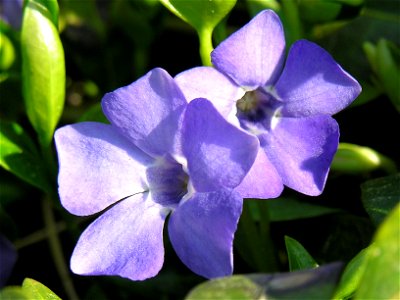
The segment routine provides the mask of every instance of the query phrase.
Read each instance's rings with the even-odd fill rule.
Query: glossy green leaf
[[[59,297],[47,287],[41,283],[35,280],[29,278],[25,278],[23,282],[22,286],[12,286],[6,287],[0,291],[0,299],[15,300],[34,300],[32,299],[39,300],[60,300],[61,298]]]
[[[274,274],[261,274],[239,275],[211,280],[201,284],[193,289],[186,298],[188,300],[213,299],[213,300],[240,299],[246,300],[271,299],[330,299],[342,269],[342,264],[338,263],[331,264],[310,270],[300,271],[288,273]]]
[[[59,9],[57,0],[36,0],[34,1],[38,4],[36,5],[41,5],[44,9],[48,11],[49,15],[48,15],[50,18],[55,27],[58,28],[58,25]]]
[[[16,175],[23,180],[47,192],[51,190],[47,177],[46,170],[42,163],[42,160],[34,144],[30,138],[18,124],[14,123],[2,122],[0,128],[0,166]]]
[[[357,289],[360,283],[363,274],[365,269],[365,258],[368,248],[363,250],[352,259],[347,265],[342,275],[334,296],[333,299],[348,299],[353,296]]]
[[[288,256],[289,265],[290,271],[294,271],[301,270],[310,269],[318,267],[318,265],[311,255],[308,252],[299,242],[292,238],[285,236],[285,243]]]
[[[18,286],[7,286],[0,291],[0,299],[9,300],[32,300],[32,298],[29,292],[25,290]]]
[[[15,50],[13,45],[9,38],[4,33],[0,31],[0,71],[9,69],[11,67],[15,60]]]
[[[370,172],[377,169],[385,169],[388,173],[392,173],[396,171],[395,164],[387,157],[370,148],[352,144],[346,143],[340,143],[337,152],[334,157],[331,167],[331,170],[337,171],[350,174],[354,174],[365,173]]]
[[[41,300],[56,300],[61,299],[53,292],[47,287],[41,283],[33,279],[27,278],[23,281],[22,288],[24,288],[22,289],[30,292],[32,299]]]
[[[200,53],[204,65],[211,65],[210,53],[213,49],[212,42],[212,32],[217,25],[232,9],[236,5],[236,0],[193,0],[189,1],[185,0],[160,0],[162,4],[172,12],[195,28],[199,36],[200,42]]]
[[[25,8],[22,27],[21,38],[23,86],[24,98],[28,117],[39,137],[40,144],[45,147],[49,147],[55,129],[63,110],[65,93],[65,65],[63,48],[59,36],[57,29],[53,22],[51,12],[37,0],[29,0]]]
[[[383,220],[389,213],[400,201],[400,173],[398,173],[393,175],[381,178],[370,180],[366,182],[361,185],[362,197],[362,201],[365,209],[371,218],[375,225],[379,225]]]
[[[360,285],[357,291],[354,299],[400,299],[400,283],[399,285],[400,271],[399,257],[400,249],[400,204],[398,204],[391,212],[378,229],[372,243],[369,247],[365,259],[365,270],[361,279]]]
[[[281,197],[283,198],[269,199],[265,202],[268,209],[269,217],[270,221],[273,222],[285,221],[315,217],[327,214],[335,213],[340,211],[339,209],[333,208],[312,204],[304,202],[291,198],[285,198]],[[259,213],[257,211],[253,211],[256,218],[260,217],[256,215]]]

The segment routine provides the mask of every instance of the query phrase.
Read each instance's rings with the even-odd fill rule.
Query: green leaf
[[[35,2],[39,5],[41,5],[44,9],[48,11],[49,15],[48,15],[50,19],[56,28],[58,28],[58,23],[59,9],[58,5],[57,0],[35,0]]]
[[[328,299],[332,296],[334,289],[342,268],[342,264],[338,263],[335,263],[310,270],[287,273],[275,274],[261,274],[239,275],[211,280],[201,284],[193,289],[186,297],[187,300],[208,299],[218,300],[233,299],[253,300],[260,299]]]
[[[400,273],[399,261],[400,245],[400,204],[398,204],[391,212],[378,229],[372,243],[369,247],[365,259],[365,270],[361,279],[360,285],[354,299],[400,299],[400,287],[399,283]]]
[[[32,300],[32,298],[29,292],[25,290],[18,286],[7,286],[0,291],[0,299],[9,300]]]
[[[28,135],[24,131],[22,127],[15,123],[2,122],[0,128],[0,166],[16,175],[23,180],[47,192],[52,191],[47,176],[46,169],[42,164],[42,160],[34,144]]]
[[[400,67],[396,63],[392,55],[390,50],[388,41],[384,39],[380,39],[377,44],[376,52],[377,68],[377,73],[388,96],[398,111],[400,112]]]
[[[28,0],[24,13],[21,35],[22,67],[24,98],[28,117],[34,128],[38,134],[40,144],[45,147],[49,146],[52,140],[53,134],[63,110],[65,93],[65,65],[63,49],[56,26],[54,25],[51,12],[38,0]]]
[[[335,213],[340,211],[339,209],[321,206],[308,203],[304,202],[291,198],[278,198],[274,199],[269,199],[265,201],[268,208],[269,218],[271,222],[287,221],[291,220],[308,218],[315,217],[327,214]]]
[[[200,52],[202,59],[204,65],[211,65],[210,53],[213,49],[212,42],[212,32],[217,25],[232,9],[236,5],[236,0],[194,0],[190,1],[184,0],[160,0],[162,4],[166,7],[173,13],[188,23],[195,28],[199,36],[200,42]]]
[[[10,39],[4,33],[0,31],[0,70],[6,70],[10,68],[14,62],[15,60],[15,50],[13,45]]]
[[[337,16],[340,12],[342,5],[339,3],[332,2],[324,0],[299,0],[299,8],[300,14],[302,19],[312,23],[320,23],[324,22],[333,21]]]
[[[383,220],[395,206],[399,203],[400,199],[400,173],[398,173],[393,175],[381,178],[370,180],[366,182],[361,185],[362,197],[362,201],[365,209],[371,218],[375,225],[379,225]]]
[[[342,275],[338,286],[333,299],[348,299],[353,296],[355,292],[359,286],[361,279],[365,269],[365,257],[367,252],[367,248],[358,253],[347,265]]]
[[[356,174],[369,172],[373,171],[377,169],[383,169],[389,173],[393,173],[396,171],[396,167],[394,163],[387,157],[370,148],[348,143],[340,143],[337,152],[334,157],[331,167],[331,170],[337,171],[350,174]]]
[[[285,236],[285,243],[287,251],[290,271],[294,271],[301,270],[310,269],[318,267],[318,265],[311,255],[307,251],[299,242],[292,238]]]
[[[60,300],[61,298],[57,296],[57,295],[44,285],[37,281],[29,278],[25,278],[23,282],[22,286],[10,286],[5,288],[0,291],[0,299],[15,300],[33,300],[31,299],[40,300]]]
[[[43,300],[56,300],[61,299],[53,292],[47,287],[39,282],[35,280],[29,278],[25,278],[22,285],[22,289],[29,292],[30,293],[32,298],[30,299]]]

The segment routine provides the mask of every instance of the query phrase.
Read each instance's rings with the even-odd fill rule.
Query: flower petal
[[[59,193],[62,205],[73,214],[80,215],[89,215],[100,211],[119,200],[123,198],[148,189],[144,180],[145,176],[145,166],[151,163],[152,159],[137,148],[110,125],[91,122],[86,122],[62,127],[56,131],[55,138],[60,169],[58,177]]]
[[[261,145],[282,178],[284,184],[289,187],[302,193],[309,195],[318,195],[322,193],[333,157],[338,147],[339,129],[335,120],[329,116],[325,115],[305,118],[281,118],[272,132],[263,134],[259,136]]]
[[[305,40],[302,40],[295,43],[290,49],[284,70],[276,85],[276,91],[279,96],[285,103],[282,109],[282,115],[287,116],[309,116],[319,114],[334,114],[348,106],[361,92],[361,87],[356,80],[343,70],[325,50],[313,43]]]
[[[226,118],[235,110],[236,102],[238,100],[244,95],[245,91],[239,87],[227,77],[214,68],[210,67],[196,67],[183,72],[179,74],[175,77],[175,80],[188,101],[198,98],[203,98],[208,99],[221,114]]]
[[[254,198],[265,199],[278,197],[282,192],[283,188],[283,184],[280,176],[275,168],[269,160],[262,148],[260,147],[255,161],[252,167],[248,173],[239,186],[235,188],[235,191],[239,193],[242,198]]]
[[[163,235],[163,228],[165,216],[162,212],[162,207],[153,202],[148,198],[145,200],[147,193],[132,196],[118,203],[93,222],[82,234],[75,248],[71,258],[71,269],[74,273],[82,275],[116,275],[134,280],[143,280],[157,275],[163,264],[164,258]]]
[[[150,155],[155,156],[161,156],[167,153],[175,153],[178,136],[178,128],[181,116],[186,104],[186,100],[174,81],[168,73],[162,69],[153,69],[144,76],[127,86],[106,94],[103,98],[102,105],[105,114],[111,123],[119,129],[123,135],[129,138],[141,149]]]
[[[207,278],[213,278],[232,274],[233,266],[233,255],[232,250],[234,234],[236,230],[238,221],[242,210],[242,199],[235,191],[222,190],[208,193],[195,193],[193,197],[189,199],[177,208],[171,216],[168,225],[168,229],[171,242],[176,252],[182,261],[194,272]]]
[[[185,114],[183,123],[182,144],[183,152],[187,160],[189,175],[194,187],[196,191],[202,192],[206,192],[220,189],[222,187],[233,188],[240,184],[253,164],[258,151],[259,143],[256,137],[249,134],[227,122],[216,110],[208,100],[204,99],[195,99],[189,103]]]
[[[246,25],[223,41],[211,54],[212,62],[216,68],[233,79],[239,85],[253,90],[258,87],[274,83],[281,70],[284,58],[285,42],[283,29],[279,17],[271,10],[264,10],[256,16]]]

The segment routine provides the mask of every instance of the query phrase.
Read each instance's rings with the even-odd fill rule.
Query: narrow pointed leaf
[[[289,264],[290,271],[294,271],[301,270],[310,269],[318,267],[318,265],[311,255],[308,252],[299,242],[292,238],[285,236],[285,242],[288,256]]]
[[[39,140],[42,146],[46,147],[50,145],[54,131],[63,110],[65,91],[65,65],[63,49],[56,26],[54,24],[54,9],[56,2],[52,1],[51,11],[43,4],[41,0],[28,0],[25,8],[21,34],[22,66],[23,86],[24,98],[28,117],[39,137]]]

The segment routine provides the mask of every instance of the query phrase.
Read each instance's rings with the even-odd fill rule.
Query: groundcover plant
[[[400,148],[396,132],[400,125],[399,8],[396,1],[347,0],[245,1],[228,0],[160,1],[136,0],[117,1],[25,0],[0,0],[0,169],[0,297],[6,299],[326,299],[399,299],[399,225],[400,175],[397,170]]]

